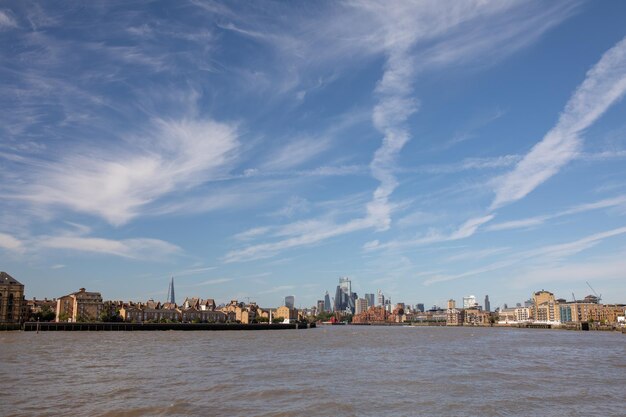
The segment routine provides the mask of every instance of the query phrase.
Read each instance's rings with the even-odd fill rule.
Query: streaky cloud
[[[626,38],[624,38],[602,56],[599,62],[587,72],[585,80],[576,90],[568,102],[556,125],[531,150],[517,165],[514,170],[495,180],[495,196],[490,209],[496,209],[521,199],[558,172],[564,166],[579,154],[582,142],[581,135],[616,102],[626,93]]]

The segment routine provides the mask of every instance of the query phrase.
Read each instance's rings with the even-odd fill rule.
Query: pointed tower
[[[167,298],[166,301],[166,302],[175,304],[175,296],[174,283],[174,279],[172,276],[171,281],[169,285]]]

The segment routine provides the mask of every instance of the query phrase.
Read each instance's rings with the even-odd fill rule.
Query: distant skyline
[[[492,307],[526,301],[533,292],[544,288],[565,299],[591,294],[587,280],[608,304],[626,300],[626,2],[616,1],[497,1],[213,2],[48,2],[9,1],[0,3],[0,267],[25,285],[27,298],[58,297],[84,287],[109,299],[164,301],[173,275],[177,301],[191,295],[223,302],[235,298],[275,307],[294,294],[297,307],[309,307],[335,291],[339,277],[348,276],[358,297],[381,290],[395,302],[445,306],[447,300],[474,294],[480,302],[488,293]]]

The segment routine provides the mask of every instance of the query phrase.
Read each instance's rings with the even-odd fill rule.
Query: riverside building
[[[5,272],[0,272],[0,323],[18,323],[24,320],[24,310],[25,306],[24,297],[24,285],[19,282],[14,278]]]
[[[76,322],[81,321],[94,321],[98,319],[103,310],[104,305],[102,297],[99,292],[87,292],[83,287],[77,292],[57,298],[56,319],[57,322],[64,321]]]

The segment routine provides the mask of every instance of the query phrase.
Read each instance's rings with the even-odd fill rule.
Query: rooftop
[[[0,284],[11,285],[22,285],[22,284],[7,273],[3,271],[0,271]]]

